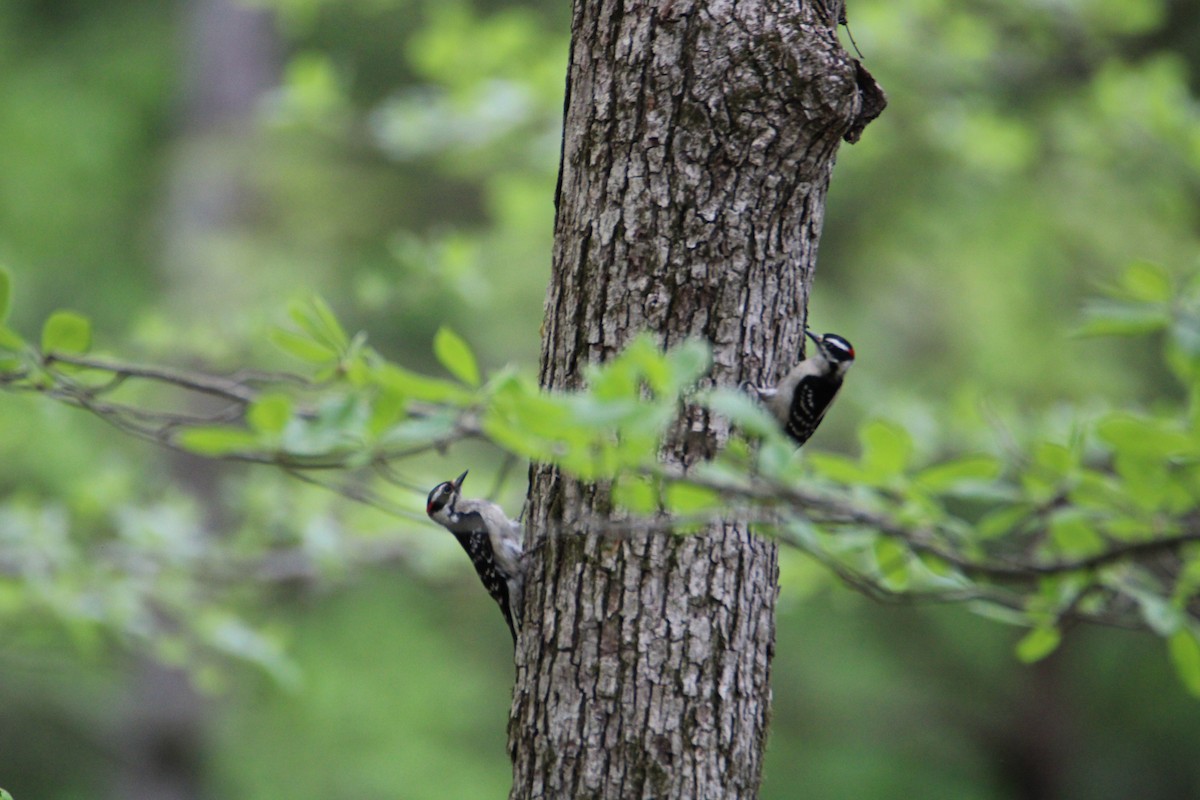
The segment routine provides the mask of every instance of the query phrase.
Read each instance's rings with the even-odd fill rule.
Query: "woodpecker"
[[[846,339],[836,334],[828,333],[818,337],[806,329],[805,334],[815,343],[815,352],[795,366],[775,388],[750,387],[765,404],[767,408],[798,446],[805,444],[817,428],[840,390],[846,372],[854,361],[855,355],[854,349]]]
[[[461,486],[468,473],[464,471],[457,479],[440,483],[430,491],[427,501],[427,515],[451,532],[466,552],[486,590],[499,605],[512,634],[515,645],[520,628],[524,578],[520,524],[508,518],[498,504],[483,500],[462,498]]]

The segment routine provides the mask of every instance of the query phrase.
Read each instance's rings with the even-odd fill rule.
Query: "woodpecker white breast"
[[[497,504],[484,500],[462,498],[461,487],[468,471],[464,471],[456,480],[443,482],[432,488],[427,500],[427,515],[452,533],[467,553],[484,587],[500,607],[515,641],[521,625],[524,571],[520,526],[508,517]]]
[[[774,389],[754,388],[769,410],[784,429],[799,445],[803,445],[816,430],[841,388],[845,374],[855,359],[854,349],[846,339],[830,332],[819,337],[806,330],[805,334],[814,342],[814,352],[794,367]]]

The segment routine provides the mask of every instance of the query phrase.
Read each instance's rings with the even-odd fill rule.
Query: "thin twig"
[[[298,469],[284,467],[285,472],[298,480],[333,492],[353,501],[381,510],[390,515],[423,523],[430,522],[425,516],[388,501],[365,485],[325,481]]]
[[[257,399],[259,392],[251,389],[236,380],[197,373],[190,373],[164,368],[126,364],[88,357],[55,353],[44,355],[44,363],[48,366],[56,362],[92,369],[135,378],[140,378],[168,384],[201,393],[225,398],[243,403],[250,403]]]

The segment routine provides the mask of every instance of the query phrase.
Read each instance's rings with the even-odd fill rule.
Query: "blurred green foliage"
[[[295,368],[263,343],[273,322],[304,331],[277,311],[300,289],[325,295],[349,330],[368,330],[379,355],[419,371],[390,378],[411,387],[418,373],[464,378],[473,372],[443,327],[471,342],[482,375],[535,360],[548,260],[569,16],[567,4],[397,0],[255,0],[278,15],[282,79],[242,131],[192,130],[180,121],[188,22],[174,5],[145,1],[8,0],[0,11],[0,259],[17,279],[10,328],[29,333],[62,307],[92,320],[92,338],[124,356],[162,363]],[[1155,466],[1128,499],[1133,507],[1169,503],[1182,473],[1134,451],[1144,443],[1170,449],[1184,423],[1160,421],[1188,406],[1194,333],[1161,290],[1184,287],[1198,264],[1200,21],[1188,3],[1161,0],[1022,3],[858,0],[847,9],[855,37],[891,102],[857,146],[843,150],[831,189],[811,323],[849,335],[861,356],[842,399],[814,442],[814,468],[864,470],[886,484],[898,461],[921,469],[951,454],[986,454],[954,473],[916,472],[923,491],[993,479],[996,443],[1017,453],[1042,440],[1020,491],[1086,490],[1095,446],[1132,452],[1116,469],[1125,480]],[[15,553],[59,578],[30,593],[0,582],[0,783],[21,798],[97,797],[120,767],[103,741],[133,680],[126,656],[154,641],[158,659],[189,666],[218,697],[208,724],[204,780],[223,797],[499,796],[508,786],[502,734],[510,671],[507,638],[449,537],[258,469],[213,467],[151,449],[62,406],[0,396],[0,559]],[[1036,781],[1059,796],[1174,798],[1196,793],[1198,723],[1156,642],[1119,633],[1070,633],[1052,656],[1027,669],[1011,656],[1021,634],[946,610],[880,609],[841,590],[801,555],[785,549],[773,729],[763,797],[919,796],[1025,798]],[[197,541],[216,537],[234,557],[270,545],[303,554],[332,593],[305,591],[306,573],[249,592],[195,591]],[[171,199],[182,174],[235,174],[241,214],[180,244]],[[419,515],[423,488],[462,471],[499,470],[497,454],[471,444],[405,469],[410,488],[389,499]],[[913,583],[904,551],[866,540],[860,555],[897,588]],[[397,543],[386,575],[356,583],[353,552]],[[256,431],[277,435],[289,401],[270,398],[256,408]],[[1089,549],[1088,528],[1067,515],[1053,529],[1062,547]],[[1195,640],[1171,634],[1170,653],[1185,675],[1195,675]],[[78,323],[64,316],[47,333],[58,350],[83,344]],[[201,606],[189,629],[165,631],[147,596],[181,618]],[[1079,426],[1117,407],[1130,407],[1085,443]],[[113,580],[111,560],[80,559],[88,551],[142,559]],[[1142,611],[1169,633],[1172,609],[1148,601]],[[284,684],[231,667],[227,656],[260,664]],[[1146,332],[1140,337],[1069,338],[1079,321],[1089,332]],[[1020,647],[1031,658],[1058,641],[1044,631]],[[499,499],[516,512],[520,480],[505,483]],[[1118,296],[1086,307],[1103,286]]]

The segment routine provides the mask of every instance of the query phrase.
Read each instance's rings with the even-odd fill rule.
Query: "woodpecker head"
[[[843,375],[855,359],[855,352],[853,347],[845,338],[833,333],[827,333],[819,337],[806,329],[805,334],[812,339],[817,349],[819,356],[829,363],[831,368],[839,375]]]
[[[460,496],[461,486],[469,471],[464,471],[457,479],[440,483],[432,489],[428,496],[427,503],[427,513],[430,518],[443,525],[454,518],[457,514],[455,506]]]

